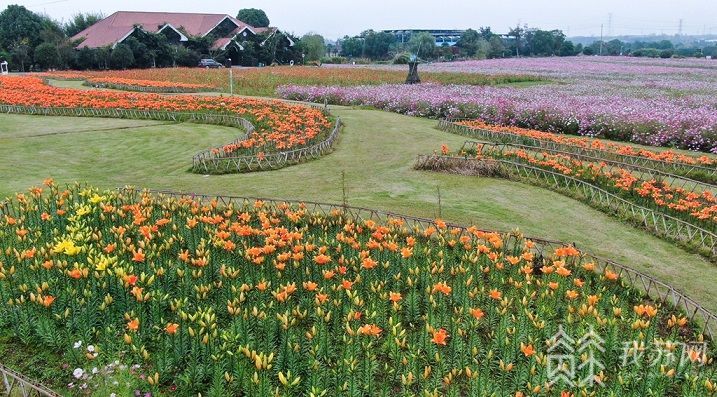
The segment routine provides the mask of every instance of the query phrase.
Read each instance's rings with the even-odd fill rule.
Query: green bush
[[[124,69],[128,68],[134,65],[135,61],[134,55],[131,49],[128,45],[124,44],[119,44],[111,51],[110,61],[113,68]]]
[[[34,59],[36,64],[43,70],[51,69],[57,67],[59,63],[59,54],[57,46],[51,43],[45,42],[37,46],[34,51]]]
[[[407,52],[403,52],[396,55],[393,60],[393,64],[408,64],[410,60],[410,56]]]

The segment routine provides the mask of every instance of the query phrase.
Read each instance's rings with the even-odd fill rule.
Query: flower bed
[[[612,152],[621,155],[643,157],[647,159],[689,165],[712,166],[717,165],[717,158],[704,155],[686,155],[670,150],[664,150],[658,151],[622,144],[618,144],[585,137],[576,137],[511,126],[503,126],[490,124],[480,120],[466,120],[456,122],[456,124],[478,129],[483,129],[501,133],[516,135],[583,148]]]
[[[536,88],[522,88],[455,86],[445,86],[433,84],[395,85],[348,87],[301,86],[291,85],[279,87],[278,92],[281,98],[344,105],[369,106],[384,110],[415,116],[438,118],[480,118],[492,124],[511,125],[559,133],[584,135],[656,146],[673,146],[678,148],[702,151],[717,151],[717,113],[713,105],[699,104],[684,106],[657,99],[623,99],[610,96],[577,96],[551,92],[547,85]]]
[[[355,221],[336,209],[330,214],[311,213],[305,205],[268,205],[261,201],[228,207],[215,202],[163,198],[147,194],[75,188],[64,190],[48,180],[46,186],[15,197],[0,220],[0,295],[7,304],[0,307],[0,321],[21,340],[64,354],[80,383],[85,381],[90,368],[119,359],[132,366],[139,389],[156,391],[177,390],[188,395],[210,390],[221,395],[307,395],[468,394],[548,395],[576,393],[591,388],[602,393],[634,393],[647,389],[657,394],[699,395],[714,391],[715,374],[710,352],[684,343],[701,337],[683,315],[645,299],[610,270],[601,271],[571,246],[541,252],[537,244],[520,236],[454,228],[439,220],[424,229],[410,230],[401,219]],[[549,370],[559,330],[575,340],[587,334],[600,336],[600,348],[589,351],[603,368],[582,367],[575,376],[589,381],[583,386],[571,386],[568,379],[550,383]],[[673,352],[669,355],[629,355],[633,340],[636,353],[644,349]]]
[[[277,87],[285,84],[310,85],[334,85],[347,86],[398,83],[405,82],[406,70],[374,70],[366,68],[304,67],[299,66],[289,67],[277,67],[253,68],[237,68],[233,69],[234,83],[234,92],[244,95],[262,96],[275,97]],[[111,71],[67,72],[55,72],[47,75],[52,77],[77,79],[83,77],[95,79],[125,79],[164,82],[175,82],[182,84],[209,86],[225,92],[229,92],[228,73],[227,69],[175,68],[155,68]],[[538,76],[513,73],[503,73],[492,75],[443,72],[421,74],[424,81],[443,84],[491,85],[518,82],[532,82],[546,80]]]
[[[101,88],[117,89],[128,91],[154,92],[161,93],[187,93],[217,90],[216,88],[205,84],[186,83],[180,82],[136,79],[98,75],[94,75],[90,72],[55,72],[42,74],[44,77],[65,80],[84,80],[86,85]]]
[[[270,153],[308,146],[321,141],[330,133],[332,122],[321,110],[305,106],[290,104],[279,101],[230,97],[188,96],[166,96],[155,94],[69,89],[48,86],[39,77],[13,77],[5,76],[0,79],[0,104],[35,107],[104,109],[128,109],[179,112],[202,112],[218,114],[228,114],[248,119],[255,127],[253,133],[241,142],[229,144],[222,148],[224,153],[238,155],[254,155],[258,153]]]

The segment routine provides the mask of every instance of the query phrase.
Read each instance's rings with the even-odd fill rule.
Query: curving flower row
[[[541,151],[539,148],[534,150],[513,149],[504,151],[482,150],[477,156],[521,162],[578,179],[599,187],[645,207],[654,208],[709,230],[717,230],[717,197],[709,190],[695,191],[671,185],[669,180],[641,179],[628,169],[614,166],[609,166],[605,163],[599,162],[583,161],[567,154],[555,154]],[[451,154],[449,148],[444,144],[440,150],[443,155]],[[474,153],[464,152],[458,154],[465,155]]]
[[[99,85],[109,88],[151,88],[166,89],[169,91],[208,91],[214,89],[214,87],[206,84],[189,83],[169,81],[139,79],[118,77],[109,75],[97,74],[90,72],[53,72],[49,73],[37,74],[44,77],[66,80],[85,80],[88,85]]]
[[[712,166],[717,165],[717,158],[705,155],[688,155],[679,153],[672,150],[650,150],[640,147],[633,146],[625,144],[619,144],[591,138],[587,137],[577,137],[512,126],[506,126],[490,124],[482,120],[467,120],[455,122],[456,124],[478,129],[483,129],[502,133],[522,136],[526,137],[584,148],[594,149],[611,152],[622,155],[642,157],[653,160],[692,165],[697,165]]]
[[[694,347],[703,340],[683,315],[645,299],[611,271],[600,272],[571,245],[545,252],[519,234],[503,235],[473,228],[456,229],[439,220],[426,229],[410,229],[399,219],[355,221],[338,210],[326,215],[311,213],[304,205],[270,204],[260,201],[228,205],[125,191],[106,191],[77,187],[63,189],[51,181],[15,196],[0,219],[0,300],[0,323],[23,342],[37,344],[68,357],[74,378],[83,379],[90,368],[117,361],[132,366],[140,390],[227,395],[487,395],[536,396],[637,393],[649,389],[655,394],[704,395],[715,392],[715,373],[711,350]],[[601,348],[589,354],[603,366],[576,369],[575,379],[552,379],[549,371],[560,334],[577,339],[584,335],[600,335]],[[585,351],[575,355],[576,363],[586,363]]]
[[[0,80],[0,104],[42,107],[57,107],[103,109],[129,109],[186,112],[201,112],[229,114],[248,119],[257,129],[241,142],[227,145],[222,148],[225,154],[242,155],[280,151],[307,146],[319,141],[330,132],[331,120],[320,110],[304,106],[273,100],[227,97],[195,96],[191,95],[167,96],[157,94],[121,92],[98,90],[83,90],[53,87],[46,84],[38,77],[2,76]]]

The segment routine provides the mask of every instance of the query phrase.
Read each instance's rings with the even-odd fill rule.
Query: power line
[[[48,5],[66,2],[70,0],[54,0],[56,1],[52,1],[38,4],[30,5],[28,5],[27,8],[33,8]]]

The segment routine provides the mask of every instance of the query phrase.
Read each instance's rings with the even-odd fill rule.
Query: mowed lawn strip
[[[415,155],[440,149],[442,143],[458,148],[466,138],[441,132],[435,129],[435,121],[370,110],[335,109],[334,114],[341,117],[346,125],[335,152],[316,160],[271,172],[209,176],[188,173],[192,155],[197,151],[225,143],[235,138],[236,132],[230,128],[192,124],[163,125],[92,133],[56,135],[33,140],[32,144],[22,137],[29,123],[48,132],[72,128],[85,129],[86,119],[34,116],[0,115],[3,143],[0,147],[0,195],[5,196],[41,183],[44,178],[51,176],[61,183],[80,181],[101,187],[112,188],[124,185],[215,194],[256,196],[341,203],[342,198],[342,171],[344,171],[349,204],[429,217],[438,216],[437,191],[440,186],[443,219],[488,229],[511,230],[518,228],[527,235],[574,242],[578,247],[615,260],[645,272],[686,292],[713,312],[717,312],[717,295],[713,294],[713,281],[717,279],[717,266],[681,249],[567,197],[539,188],[506,180],[450,175],[412,170]],[[117,125],[118,120],[88,119],[93,123],[103,121],[105,128]]]

